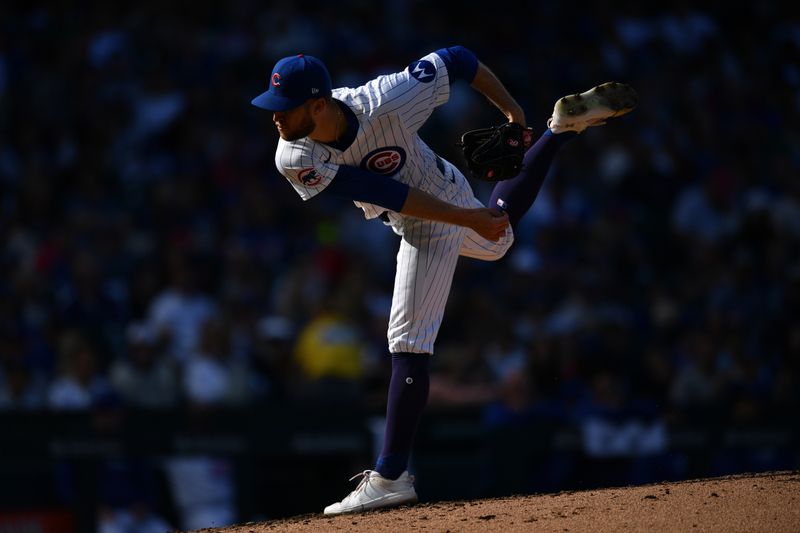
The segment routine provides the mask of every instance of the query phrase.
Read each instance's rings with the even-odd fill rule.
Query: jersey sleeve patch
[[[303,200],[308,200],[323,190],[328,186],[338,170],[339,165],[331,161],[331,154],[329,149],[323,146],[305,139],[304,140],[289,142],[279,141],[278,149],[276,153],[276,166],[280,172],[290,183]]]
[[[305,168],[299,171],[298,178],[303,185],[307,187],[313,187],[319,184],[322,180],[322,176],[317,172],[315,168],[311,167],[309,168]]]
[[[436,79],[436,68],[433,63],[425,59],[421,59],[413,62],[408,66],[408,70],[411,76],[423,83],[429,83]]]

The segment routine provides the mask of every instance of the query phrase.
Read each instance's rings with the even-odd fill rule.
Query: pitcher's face
[[[292,109],[285,111],[277,111],[273,113],[273,121],[278,131],[281,138],[287,141],[294,141],[306,137],[314,131],[316,124],[311,112],[312,100]]]

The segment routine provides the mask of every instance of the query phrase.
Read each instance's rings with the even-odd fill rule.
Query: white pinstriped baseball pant
[[[424,353],[433,354],[434,345],[441,323],[459,255],[491,262],[502,258],[513,243],[514,236],[510,225],[503,237],[496,243],[483,238],[473,230],[440,222],[405,217],[403,224],[403,234],[397,257],[397,265],[388,334],[390,352]],[[449,171],[454,173],[458,187],[456,196],[445,201],[464,207],[483,207],[482,203],[476,198],[467,181],[457,168],[448,164]]]

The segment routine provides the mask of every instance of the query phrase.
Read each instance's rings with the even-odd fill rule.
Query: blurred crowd
[[[746,5],[748,27],[736,27],[741,15],[691,8],[606,10],[589,4],[577,12],[567,4],[510,5],[475,18],[471,1],[455,12],[416,1],[391,0],[385,3],[257,2],[194,5],[186,11],[154,5],[99,5],[84,13],[62,6],[9,8],[0,15],[0,410],[81,410],[108,404],[148,408],[295,401],[360,401],[381,411],[389,365],[385,340],[398,238],[379,221],[366,221],[353,205],[322,195],[304,204],[273,166],[276,136],[270,115],[249,104],[264,89],[271,67],[278,58],[303,51],[326,61],[336,86],[359,84],[443,46],[464,44],[497,73],[527,111],[529,124],[542,130],[556,98],[612,79],[633,85],[640,92],[640,107],[632,114],[584,134],[564,147],[533,209],[523,221],[510,254],[498,264],[461,260],[433,361],[431,406],[472,405],[484,407],[488,424],[501,425],[541,415],[578,423],[598,414],[631,413],[677,422],[695,419],[762,420],[798,407],[800,363],[800,21],[782,17],[777,3]],[[421,132],[438,153],[461,165],[455,142],[464,130],[501,122],[498,112],[462,83]],[[488,198],[487,184],[473,183],[479,198]]]

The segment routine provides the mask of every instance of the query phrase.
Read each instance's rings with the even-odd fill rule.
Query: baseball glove
[[[493,182],[501,181],[515,177],[521,170],[524,153],[531,140],[531,130],[516,123],[507,123],[499,126],[477,129],[465,132],[457,144],[463,151],[469,170],[475,178]]]

